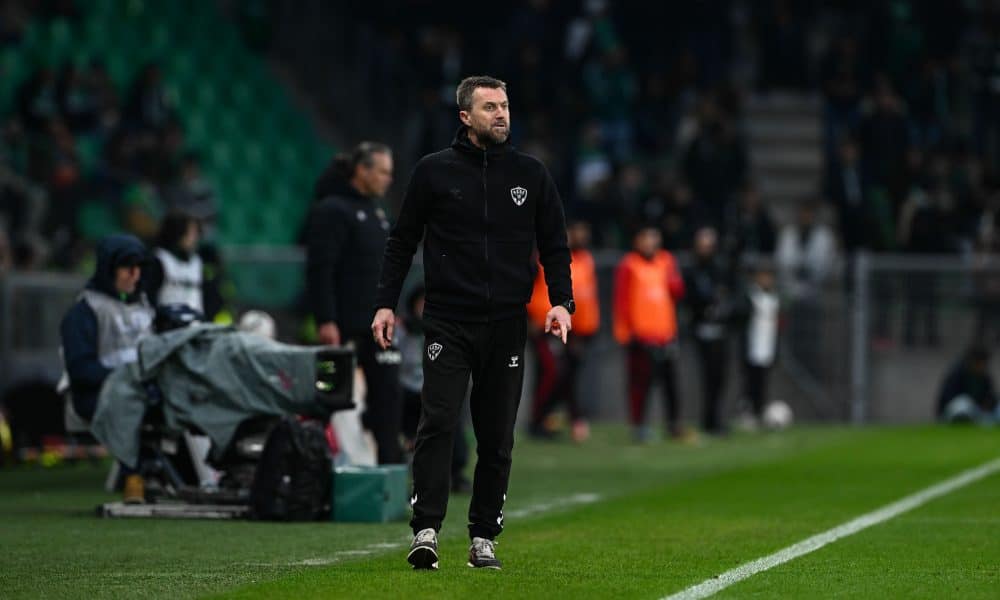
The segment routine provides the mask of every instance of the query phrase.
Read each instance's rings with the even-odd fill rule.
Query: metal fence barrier
[[[14,382],[29,379],[56,381],[61,373],[59,326],[63,316],[73,303],[85,280],[78,276],[53,273],[15,273],[0,275],[0,393]]]
[[[778,363],[772,374],[770,398],[788,401],[799,420],[865,423],[927,422],[934,418],[935,394],[946,371],[975,339],[996,348],[1000,335],[1000,260],[975,256],[959,257],[860,254],[845,278],[836,278],[811,294],[782,298],[782,324]],[[0,278],[0,391],[16,380],[31,377],[55,380],[59,374],[59,322],[86,280],[80,276],[46,273],[8,273]],[[276,316],[282,340],[298,341],[305,259],[300,248],[242,247],[225,249],[226,269],[234,305],[239,309],[262,308]],[[622,254],[614,251],[595,253],[602,312],[602,330],[590,347],[579,381],[582,405],[596,418],[623,420],[626,415],[624,354],[610,334],[613,274]],[[696,356],[688,332],[686,311],[682,309],[679,378],[683,415],[695,423],[701,408]],[[741,369],[734,335],[730,354],[726,395],[727,412],[733,416],[740,408]],[[419,253],[408,286],[420,278]],[[651,419],[660,416],[659,402],[653,401]]]
[[[860,254],[852,270],[855,295],[851,323],[851,419],[857,423],[873,422],[892,423],[929,421],[934,418],[936,396],[946,373],[975,342],[995,351],[1000,341],[1000,258],[995,255],[927,256],[879,254]],[[999,375],[995,359],[991,365],[994,380]]]

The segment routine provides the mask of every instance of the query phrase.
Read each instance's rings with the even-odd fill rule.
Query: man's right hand
[[[341,343],[341,336],[338,326],[333,322],[327,322],[322,324],[318,327],[317,334],[320,342],[325,345],[339,346]]]
[[[375,342],[384,350],[389,348],[392,343],[395,321],[394,310],[387,308],[381,308],[376,313],[371,327]]]

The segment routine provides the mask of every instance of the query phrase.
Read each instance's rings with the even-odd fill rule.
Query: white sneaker
[[[468,566],[475,568],[484,568],[500,570],[502,566],[500,561],[495,557],[495,541],[479,537],[474,537],[470,546],[469,555]]]
[[[411,545],[407,559],[414,569],[429,569],[434,570],[438,569],[437,538],[437,532],[432,528],[425,528],[416,534]]]

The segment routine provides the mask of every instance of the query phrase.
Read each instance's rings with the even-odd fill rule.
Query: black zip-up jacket
[[[507,143],[482,150],[471,143],[465,127],[460,128],[450,148],[422,157],[413,171],[396,224],[389,235],[374,307],[396,309],[401,288],[420,240],[424,240],[423,253],[426,295],[425,314],[432,317],[469,322],[494,321],[523,315],[530,297],[537,268],[532,255],[536,243],[553,307],[572,298],[570,260],[562,205],[554,182],[541,161],[515,150]]]
[[[318,201],[312,209],[307,225],[305,239],[307,251],[306,281],[308,306],[318,324],[335,321],[344,337],[370,335],[371,311],[389,225],[384,213],[371,198],[364,197],[345,181],[340,181],[340,185],[333,188],[334,193]]]
[[[727,270],[715,259],[700,259],[696,257],[694,264],[684,270],[685,290],[685,298],[691,310],[691,322],[697,338],[701,326],[714,326],[724,333],[733,320],[738,317],[737,313],[739,298],[733,289],[731,279],[727,274]]]

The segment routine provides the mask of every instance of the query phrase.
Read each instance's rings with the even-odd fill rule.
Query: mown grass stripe
[[[840,539],[854,534],[919,507],[928,502],[1000,471],[1000,457],[979,466],[965,471],[953,477],[924,489],[890,504],[778,551],[739,566],[672,595],[666,596],[663,600],[696,600],[709,597],[738,582],[817,550]]]

